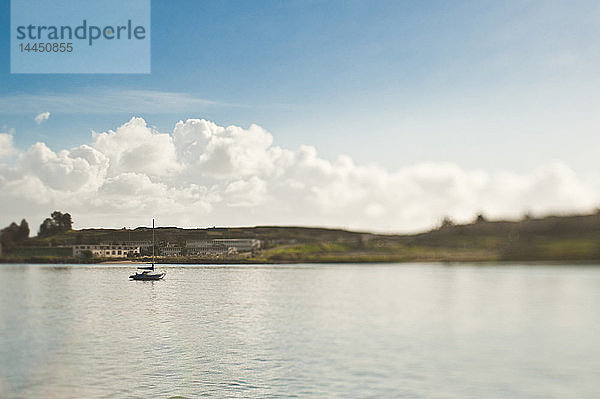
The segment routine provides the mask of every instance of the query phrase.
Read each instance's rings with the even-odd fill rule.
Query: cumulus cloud
[[[249,129],[244,129],[234,126],[222,127],[205,120],[189,119],[185,123],[181,121],[176,124],[173,134],[174,143],[179,158],[186,166],[200,170],[207,175],[222,177],[248,176],[269,173],[274,167],[273,163],[277,157],[278,148],[272,146],[273,136],[257,125],[251,125]]]
[[[172,136],[168,134],[162,134],[154,131],[147,126],[145,120],[141,118],[133,118],[115,131],[110,131],[105,133],[95,134],[94,148],[106,156],[109,160],[110,171],[114,174],[126,172],[137,172],[152,176],[165,176],[180,169]]]
[[[138,226],[154,215],[164,224],[190,226],[279,224],[331,226],[380,231],[414,231],[432,227],[446,215],[458,221],[469,221],[481,210],[492,218],[517,217],[526,212],[536,214],[593,210],[600,202],[599,180],[585,180],[561,162],[544,165],[528,173],[501,172],[493,173],[482,170],[466,170],[452,163],[423,163],[407,166],[394,171],[371,165],[358,165],[348,156],[340,156],[333,161],[321,158],[314,147],[305,146],[292,150],[273,145],[273,135],[255,124],[245,128],[234,126],[223,127],[202,119],[190,119],[178,122],[171,133],[158,132],[148,127],[143,118],[133,118],[115,130],[94,134],[92,144],[54,152],[43,143],[37,143],[19,154],[14,164],[0,166],[0,199],[12,217],[32,215],[41,218],[51,210],[62,209],[72,213],[78,226]],[[0,135],[0,143],[4,140],[12,146],[11,139]]]
[[[36,143],[20,156],[17,165],[19,171],[24,175],[39,179],[45,186],[51,189],[71,192],[96,190],[103,184],[109,162],[107,157],[97,150],[85,145],[70,150],[65,150],[55,153],[43,143]]]
[[[38,124],[40,124],[46,120],[48,120],[50,116],[50,112],[46,111],[46,112],[39,113],[39,114],[35,116],[34,121]]]
[[[16,152],[13,143],[13,135],[6,133],[0,133],[0,160],[7,158],[11,156]]]

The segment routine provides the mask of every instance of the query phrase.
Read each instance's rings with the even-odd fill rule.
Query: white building
[[[118,244],[127,246],[145,248],[151,248],[152,246],[152,241],[150,240],[140,240],[136,241],[130,240],[129,241],[125,240],[126,241],[119,241]],[[109,245],[111,244],[107,242],[103,242],[100,244],[105,245]]]
[[[182,254],[182,249],[178,247],[174,246],[169,246],[165,247],[161,247],[160,250],[160,255],[167,256],[181,256]]]
[[[260,248],[261,240],[253,239],[210,239],[206,240],[192,240],[186,242],[186,250],[188,255],[211,254],[226,254],[247,252],[251,252]]]
[[[136,246],[120,244],[102,244],[96,245],[82,244],[73,246],[73,256],[76,257],[84,256],[86,251],[90,251],[94,257],[111,258],[123,258],[128,256],[128,254],[140,254],[140,247]]]

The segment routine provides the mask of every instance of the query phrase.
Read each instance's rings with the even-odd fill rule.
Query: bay
[[[495,264],[391,264],[203,266],[160,265],[168,274],[159,282],[129,282],[132,265],[11,265],[0,265],[0,397],[9,398],[213,397],[218,398],[321,397],[358,398],[600,398],[600,267],[596,265]]]

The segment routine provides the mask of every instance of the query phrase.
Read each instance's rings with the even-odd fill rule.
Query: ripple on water
[[[600,350],[595,333],[600,327],[600,267],[510,265],[479,267],[400,264],[396,265],[332,265],[249,267],[168,267],[168,279],[146,285],[128,281],[129,268],[103,267],[9,265],[0,267],[0,397],[91,398],[128,397],[213,398],[339,397],[476,398],[525,398],[600,397]]]

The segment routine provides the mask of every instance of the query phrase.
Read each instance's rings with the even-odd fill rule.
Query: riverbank
[[[504,259],[488,257],[440,257],[412,258],[388,256],[371,256],[362,258],[340,257],[317,257],[275,260],[276,259],[210,259],[188,258],[171,258],[155,260],[154,264],[201,265],[240,265],[311,264],[358,264],[389,263],[418,263],[427,264],[434,263],[457,264],[488,263],[492,264],[516,262],[531,264],[539,263],[568,264],[600,264],[600,258],[584,259],[534,259],[530,258],[524,259]],[[62,258],[25,258],[1,257],[0,264],[59,264],[104,265],[146,265],[151,261],[122,260],[100,259]]]

